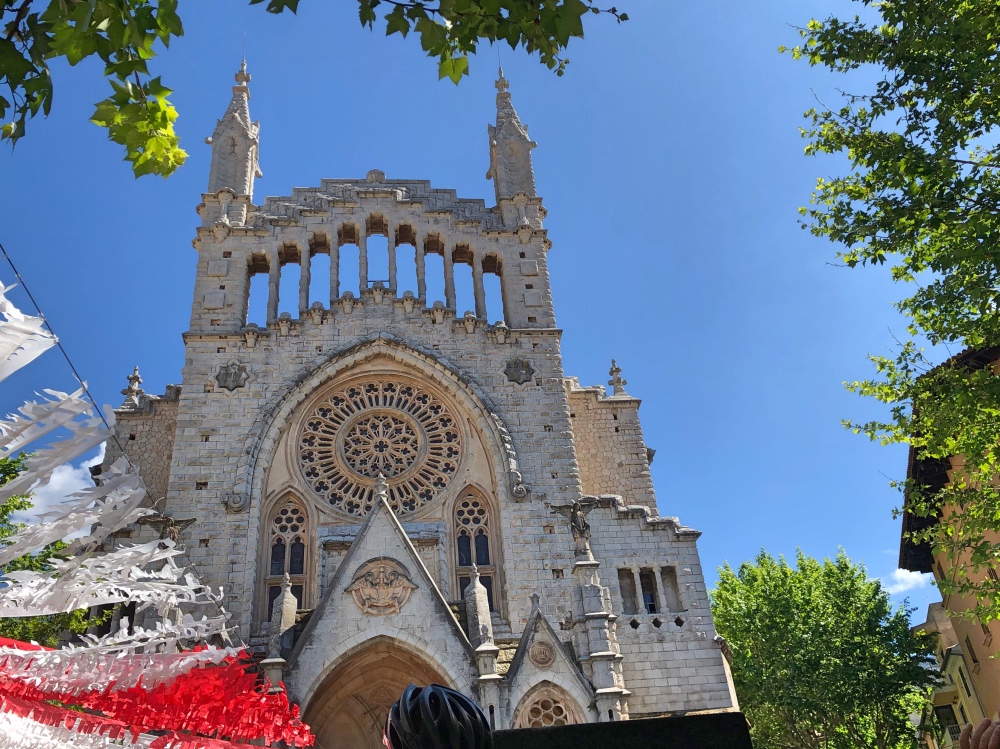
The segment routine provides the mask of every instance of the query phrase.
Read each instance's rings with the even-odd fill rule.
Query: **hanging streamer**
[[[141,610],[152,606],[162,616],[184,604],[219,604],[222,593],[214,594],[191,574],[176,565],[172,558],[182,553],[171,540],[162,540],[126,547],[103,555],[83,554],[67,559],[54,559],[49,563],[53,572],[18,571],[8,572],[0,581],[8,585],[0,589],[0,617],[43,616],[113,603],[136,602]],[[158,563],[163,563],[155,571],[147,568]]]
[[[4,296],[14,286],[3,288],[0,283],[0,315],[7,319],[0,321],[0,381],[27,364],[56,344],[57,340],[51,332],[43,329],[44,319],[24,314]]]
[[[100,543],[111,534],[146,515],[153,514],[155,510],[139,507],[147,493],[141,477],[121,458],[101,475],[101,484],[73,493],[54,509],[38,516],[43,522],[28,526],[14,535],[2,541],[8,545],[0,548],[0,566],[29,553],[33,553],[54,542],[82,532],[87,534],[75,539],[65,551],[67,555]]]
[[[85,395],[85,384],[72,395],[52,390],[42,390],[53,400],[28,401],[18,410],[18,414],[9,414],[7,420],[0,420],[0,454],[9,456],[37,439],[83,415],[92,416],[92,403]]]
[[[28,459],[21,474],[0,488],[0,503],[13,496],[24,494],[47,484],[53,471],[59,466],[75,459],[106,441],[115,422],[113,410],[107,407],[105,414],[108,426],[99,418],[70,422],[63,426],[73,432],[70,438],[52,444],[48,447],[34,452]]]

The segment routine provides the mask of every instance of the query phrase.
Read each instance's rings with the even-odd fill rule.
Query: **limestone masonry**
[[[501,70],[495,126],[489,126],[489,176],[495,187],[496,207],[417,180],[392,180],[376,169],[360,179],[334,179],[253,205],[260,127],[249,115],[249,77],[243,64],[227,111],[214,130],[209,184],[199,209],[198,264],[182,384],[156,397],[143,393],[138,369],[130,376],[115,432],[163,510],[177,520],[196,519],[180,536],[202,581],[225,590],[227,609],[272,678],[281,678],[326,749],[378,746],[386,710],[407,683],[443,682],[477,699],[497,728],[633,719],[669,713],[737,709],[722,640],[714,630],[696,544],[699,532],[659,515],[635,399],[613,362],[609,394],[564,375],[550,290],[544,208],[535,188],[530,139],[514,108]],[[247,323],[253,277],[259,275],[266,300],[266,324]],[[473,310],[456,309],[457,274],[471,276]],[[295,273],[298,314],[278,311]],[[501,298],[487,310],[489,282]],[[135,540],[155,537],[145,528],[131,532]],[[105,466],[118,456],[109,446]]]

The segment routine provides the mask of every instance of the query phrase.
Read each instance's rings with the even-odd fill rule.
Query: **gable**
[[[457,689],[467,690],[472,681],[475,660],[471,644],[384,497],[380,495],[331,581],[324,596],[309,621],[289,659],[287,670],[288,689],[294,698],[304,703],[343,658],[364,648],[367,642],[387,638],[405,645],[449,677]]]

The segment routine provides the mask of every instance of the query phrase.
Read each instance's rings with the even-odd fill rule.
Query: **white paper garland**
[[[24,314],[5,297],[5,293],[15,287],[0,288],[0,314],[7,319],[0,324],[0,380],[4,379],[33,360],[57,343],[57,339],[48,331],[43,329],[44,319]]]

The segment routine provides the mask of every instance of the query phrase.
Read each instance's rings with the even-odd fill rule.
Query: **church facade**
[[[637,408],[613,363],[609,392],[564,375],[549,282],[544,208],[535,188],[531,140],[514,109],[503,73],[498,81],[496,124],[489,127],[489,173],[495,189],[496,205],[373,170],[361,179],[324,179],[319,186],[253,203],[260,127],[249,115],[249,77],[243,64],[227,111],[213,133],[210,183],[199,207],[197,274],[182,383],[157,396],[142,392],[138,368],[128,383],[115,430],[161,510],[177,520],[197,519],[180,535],[200,579],[223,592],[239,636],[264,657],[264,668],[282,679],[323,748],[377,746],[388,707],[407,683],[445,683],[477,699],[497,729],[629,719],[675,712],[738,710],[721,639],[716,637],[696,545],[699,533],[658,512]],[[250,288],[257,274],[267,279],[266,326],[247,323]],[[282,275],[297,272],[297,314],[279,313]],[[455,275],[471,274],[475,309],[457,309]],[[374,236],[388,249],[388,273],[376,278],[367,249]],[[499,286],[502,309],[487,309],[486,281]],[[443,288],[443,299],[429,298],[428,286]],[[132,531],[136,541],[153,532],[145,528]],[[112,442],[105,463],[118,457]]]

